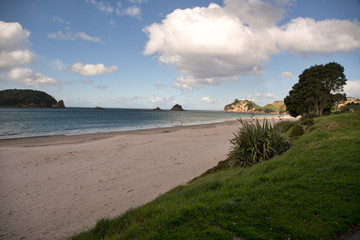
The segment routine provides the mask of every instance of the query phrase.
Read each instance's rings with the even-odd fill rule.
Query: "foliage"
[[[316,65],[304,70],[299,76],[299,81],[293,87],[289,94],[284,100],[285,103],[290,115],[295,117],[303,114],[307,119],[311,110],[315,111],[317,117],[323,115],[324,110],[327,106],[330,109],[335,102],[341,100],[345,97],[345,93],[341,96],[332,93],[337,93],[343,91],[343,87],[346,83],[346,78],[344,74],[344,68],[339,63],[331,62],[324,65]]]
[[[278,128],[282,133],[285,133],[295,125],[297,124],[297,121],[279,121],[281,122],[277,122],[274,126],[274,128]]]
[[[283,101],[274,101],[273,103],[265,105],[265,106],[260,108],[266,113],[270,113],[273,112],[284,113],[286,108],[286,107]]]
[[[300,124],[306,126],[310,126],[314,125],[314,119],[311,118],[309,119],[302,120]]]
[[[284,101],[287,110],[291,116],[296,117],[300,115],[304,115],[305,118],[309,118],[310,112],[311,112],[313,108],[312,106],[312,102],[308,95],[308,92],[298,83],[296,83],[289,92],[289,95],[285,97]]]
[[[11,89],[7,90],[0,91],[0,106],[3,107],[39,107],[43,108],[48,107],[52,107],[52,105],[57,104],[57,101],[51,96],[46,93],[41,91],[31,90],[20,90],[16,89],[10,90]]]
[[[290,148],[290,144],[286,137],[282,135],[282,131],[278,128],[272,127],[268,120],[264,119],[262,124],[259,123],[258,119],[256,119],[256,123],[252,124],[246,121],[239,119],[242,125],[242,126],[238,131],[238,133],[234,133],[235,137],[230,141],[233,145],[233,150],[229,153],[228,158],[232,165],[239,166],[251,166],[255,164],[269,159],[276,155],[278,155]]]
[[[250,168],[235,168],[202,177],[184,186],[179,186],[142,207],[130,210],[117,218],[110,220],[102,220],[92,229],[73,237],[75,239],[215,239],[336,239],[344,232],[360,220],[360,184],[359,180],[360,172],[360,150],[359,146],[360,132],[360,110],[359,112],[316,118],[313,126],[315,130],[302,135],[287,152],[273,159],[254,166]]]
[[[348,103],[344,106],[340,107],[340,112],[344,113],[345,112],[349,112],[351,108],[352,109],[355,111],[359,111],[360,109],[360,103],[356,102],[358,103],[353,102],[352,103]]]
[[[300,125],[296,125],[292,127],[290,131],[290,137],[296,137],[300,136],[304,134],[304,130],[302,126]]]

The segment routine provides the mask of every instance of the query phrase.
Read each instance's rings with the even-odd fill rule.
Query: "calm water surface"
[[[42,109],[12,108],[0,108],[0,139],[18,138],[36,136],[69,135],[122,131],[168,127],[173,126],[195,125],[197,124],[221,122],[229,120],[234,120],[240,117],[243,118],[250,117],[250,114],[232,113],[226,113],[219,111],[183,111],[179,112],[173,111],[147,111],[136,109],[106,109],[98,110],[91,108]]]

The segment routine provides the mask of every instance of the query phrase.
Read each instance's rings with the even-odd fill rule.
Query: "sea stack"
[[[60,100],[57,105],[58,105],[58,108],[65,108],[65,105],[63,100]]]
[[[177,104],[173,106],[171,110],[172,111],[184,111],[184,110],[181,105]]]
[[[152,111],[163,111],[160,107],[156,107],[158,108],[152,109]]]

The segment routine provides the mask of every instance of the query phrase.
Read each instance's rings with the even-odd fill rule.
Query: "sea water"
[[[23,108],[0,108],[0,139],[21,138],[39,136],[74,135],[135,130],[142,129],[148,129],[178,126],[195,125],[200,124],[222,122],[239,118],[246,118],[251,116],[250,114],[238,113],[227,113],[219,111],[153,111],[137,109],[114,109],[108,108],[104,109],[82,108],[69,108],[62,109]]]

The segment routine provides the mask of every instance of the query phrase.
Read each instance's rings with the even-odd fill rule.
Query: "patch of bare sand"
[[[93,227],[99,219],[115,217],[132,207],[136,207],[152,200],[176,186],[187,182],[196,177],[226,158],[231,146],[228,140],[241,125],[236,121],[223,123],[128,132],[122,133],[96,134],[91,135],[36,138],[0,141],[0,219],[1,223],[0,232],[0,239],[57,239],[65,238],[86,229]]]

